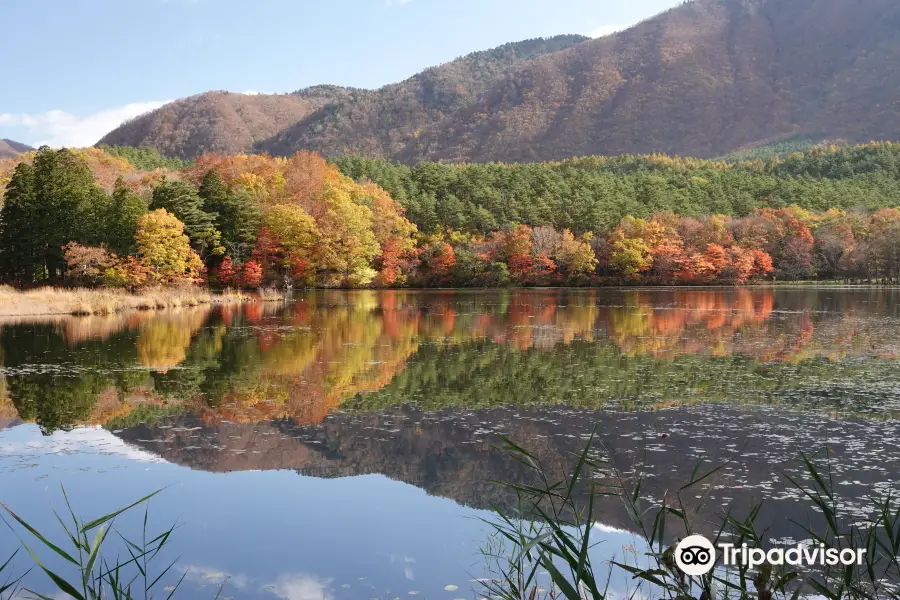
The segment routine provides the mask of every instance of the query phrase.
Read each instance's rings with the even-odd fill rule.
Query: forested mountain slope
[[[372,156],[387,156],[401,150],[418,129],[435,122],[451,111],[467,105],[488,89],[496,78],[532,58],[571,47],[589,38],[570,35],[508,44],[492,50],[478,52],[424,71],[403,82],[375,90],[365,90],[325,85],[315,86],[284,95],[249,95],[224,92],[210,92],[176,101],[126,123],[104,137],[101,144],[155,148],[164,154],[187,158],[210,152],[230,154],[255,150],[284,155],[292,154],[299,147],[317,150],[327,154],[359,152]]]
[[[589,41],[578,35],[520,42],[469,55],[375,91],[319,86],[278,97],[209,93],[178,101],[120,127],[101,141],[110,144],[154,147],[166,154],[189,158],[205,151],[230,152],[258,151],[284,156],[305,148],[331,156],[346,154],[394,158],[410,164],[424,160],[468,162],[556,160],[578,155],[660,152],[705,157],[720,156],[735,150],[777,144],[784,140],[845,140],[849,143],[900,138],[900,114],[895,91],[900,78],[900,6],[893,0],[692,0],[617,34]]]
[[[516,161],[560,159],[576,155],[659,152],[696,156],[717,156],[753,142],[797,135],[853,141],[898,138],[900,121],[895,92],[900,75],[900,6],[892,0],[698,0],[686,3],[626,31],[538,59],[499,81],[477,102],[424,131],[399,157],[408,162],[424,159],[455,161]]]

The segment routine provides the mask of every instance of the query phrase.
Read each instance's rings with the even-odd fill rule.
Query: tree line
[[[880,143],[850,148],[824,148],[775,160],[729,163],[658,156],[591,157],[546,164],[447,165],[427,163],[412,167],[351,156],[328,162],[315,153],[301,152],[285,159],[259,155],[205,155],[190,163],[169,165],[153,151],[125,149],[79,151],[43,149],[22,156],[9,174],[0,217],[0,278],[15,285],[64,284],[132,288],[202,282],[218,287],[300,286],[319,287],[394,287],[596,285],[630,283],[677,284],[744,283],[757,279],[900,279],[900,204],[900,145]],[[137,171],[132,161],[154,169]]]

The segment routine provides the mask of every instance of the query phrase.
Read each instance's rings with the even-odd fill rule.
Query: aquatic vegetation
[[[608,451],[594,447],[592,435],[567,476],[560,480],[553,480],[538,456],[505,438],[503,449],[533,472],[532,484],[504,484],[516,492],[518,503],[512,507],[495,507],[497,516],[486,521],[495,533],[481,551],[493,576],[481,580],[485,596],[509,600],[534,600],[538,598],[586,600],[620,597],[659,597],[680,599],[753,598],[765,600],[818,596],[830,600],[900,598],[900,505],[891,492],[872,500],[862,523],[843,512],[844,506],[835,489],[828,461],[800,454],[811,484],[784,475],[785,479],[803,494],[811,511],[822,513],[820,528],[807,524],[808,544],[864,556],[864,562],[851,566],[827,563],[798,566],[764,564],[755,570],[744,564],[728,567],[716,567],[702,575],[688,575],[677,566],[671,534],[673,526],[680,540],[696,533],[699,508],[685,502],[694,493],[705,505],[707,481],[723,468],[697,462],[688,482],[660,499],[647,500],[641,490],[648,475],[639,472],[630,478],[613,468],[616,484],[608,486],[596,483],[594,472],[610,472]],[[648,548],[645,557],[613,559],[608,566],[595,564],[591,551],[595,544],[596,499],[601,496],[619,497],[632,521],[632,529]],[[727,507],[712,541],[767,551],[780,543],[767,538],[767,532],[756,523],[761,505],[754,505],[743,516],[732,513]],[[618,569],[631,576],[631,589],[610,591],[611,574]],[[573,493],[580,481],[587,479],[590,491],[585,502]],[[542,570],[549,575],[549,584],[542,588],[537,577]]]
[[[34,561],[36,570],[43,572],[61,595],[78,600],[99,600],[103,598],[118,600],[151,600],[155,589],[170,582],[164,578],[176,566],[174,561],[161,570],[151,570],[154,561],[169,543],[177,524],[154,535],[149,529],[149,502],[159,491],[150,494],[125,507],[93,520],[85,521],[76,516],[64,488],[62,492],[69,515],[60,515],[53,511],[65,535],[66,544],[56,545],[43,533],[23,519],[7,505],[1,505],[13,523],[17,523],[21,530],[14,530],[22,546]],[[144,506],[143,527],[138,538],[133,539],[125,538],[115,526],[115,520],[121,515],[139,506]],[[105,550],[118,538],[124,543],[124,550],[113,560]],[[14,598],[24,575],[0,587],[0,595],[12,588],[10,598]],[[70,575],[50,569],[48,557],[63,560]],[[172,598],[187,573],[167,588],[167,599]],[[22,588],[36,598],[48,597],[28,588]],[[0,574],[11,563],[12,557],[0,569]],[[46,554],[43,559],[39,553],[42,549]]]

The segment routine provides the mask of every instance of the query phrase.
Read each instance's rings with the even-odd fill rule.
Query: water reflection
[[[178,481],[180,489],[162,512],[185,515],[193,536],[178,549],[194,560],[189,579],[202,589],[224,577],[251,596],[291,597],[309,590],[332,598],[381,597],[370,584],[402,594],[427,588],[444,598],[443,585],[467,583],[482,530],[452,521],[513,499],[491,480],[525,481],[526,471],[492,447],[501,432],[539,453],[552,475],[561,476],[595,425],[617,468],[627,475],[648,472],[647,497],[657,500],[686,481],[697,459],[729,464],[710,484],[711,509],[702,513],[703,527],[714,527],[715,513],[729,506],[740,514],[755,500],[766,499],[762,518],[774,524],[773,537],[796,536],[788,521],[805,521],[807,507],[776,473],[781,468],[799,476],[793,456],[829,443],[837,459],[835,477],[849,495],[851,514],[862,514],[866,495],[900,479],[900,452],[892,442],[900,432],[900,368],[900,299],[894,290],[757,289],[571,290],[476,292],[320,292],[298,295],[293,303],[197,308],[102,317],[9,321],[1,323],[0,474],[16,488],[17,505],[45,506],[43,479],[78,472],[75,484],[114,503]],[[604,526],[624,530],[630,525],[614,500],[600,506]],[[359,539],[350,552],[327,540],[330,526],[339,528],[341,539]],[[287,559],[284,550],[306,535],[317,542]],[[237,534],[246,553],[225,541]],[[352,514],[353,530],[336,525]],[[252,552],[272,544],[276,555]]]
[[[613,402],[635,407],[705,402],[788,402],[819,409],[889,414],[896,409],[894,360],[900,353],[896,292],[888,290],[855,291],[744,289],[684,290],[449,292],[323,292],[299,296],[294,303],[182,309],[108,317],[66,318],[48,322],[2,324],[0,335],[6,390],[0,409],[0,418],[38,422],[45,431],[80,424],[123,425],[174,412],[176,404],[199,414],[205,423],[256,422],[280,417],[312,425],[343,405],[369,409],[416,401],[430,406],[492,406],[538,402],[600,407]]]

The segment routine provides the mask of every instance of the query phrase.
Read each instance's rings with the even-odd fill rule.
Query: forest
[[[215,288],[304,287],[466,287],[651,284],[735,284],[771,280],[897,280],[900,269],[900,144],[875,143],[854,147],[824,147],[766,160],[723,162],[658,155],[578,158],[556,163],[451,165],[425,162],[415,166],[349,156],[328,161],[313,152],[299,152],[285,159],[261,155],[204,155],[190,162],[164,157],[152,150],[117,147],[54,150],[45,148],[0,162],[0,185],[5,187],[0,223],[0,279],[17,286],[58,285],[138,289],[150,286],[205,284]]]

